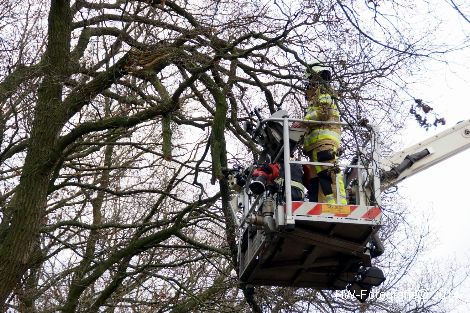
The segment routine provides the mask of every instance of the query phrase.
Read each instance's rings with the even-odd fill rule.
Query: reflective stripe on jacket
[[[320,129],[315,129],[310,132],[306,135],[305,134],[304,143],[304,151],[308,151],[312,150],[315,145],[316,144],[320,141],[329,140],[333,142],[331,143],[337,147],[341,146],[340,145],[340,133],[337,131],[332,130],[323,128],[318,128]]]
[[[291,180],[290,185],[292,186],[290,187],[295,187],[299,189],[300,191],[304,192],[305,188],[305,187],[302,183],[295,181]],[[284,183],[284,179],[282,178],[280,178],[275,181],[280,185]]]
[[[323,121],[339,121],[340,114],[334,101],[330,94],[319,94],[315,101],[307,108],[307,113],[305,117],[306,120]]]
[[[340,147],[340,142],[341,126],[329,124],[308,124],[309,131],[304,138],[304,152],[312,151],[322,144],[322,142],[327,143],[333,146]],[[307,113],[305,117],[306,120],[332,122],[340,122],[340,115],[334,100],[330,94],[326,93],[319,93],[311,103],[307,110]]]

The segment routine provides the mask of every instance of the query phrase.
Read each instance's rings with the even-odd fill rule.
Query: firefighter
[[[334,94],[330,85],[331,79],[331,71],[321,63],[319,62],[310,65],[306,72],[306,76],[308,83],[306,90],[306,96],[308,103],[307,113],[304,119],[313,121],[336,122],[340,122],[340,115],[335,102]],[[316,165],[314,166],[304,166],[304,184],[308,191],[309,201],[334,204],[347,204],[343,179],[337,167]],[[335,163],[337,162],[341,133],[341,126],[329,124],[307,124],[308,131],[304,139],[304,153],[309,157],[312,162]],[[338,175],[339,202],[337,203],[337,192],[336,179]]]
[[[301,164],[297,164],[293,163],[294,164],[290,164],[291,180],[291,197],[292,201],[304,201],[305,195],[304,187],[303,182],[303,168]],[[284,185],[284,166],[281,166],[280,177],[276,182],[280,185]],[[285,186],[284,189],[285,191]]]

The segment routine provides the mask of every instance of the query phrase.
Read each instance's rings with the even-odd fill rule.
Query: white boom
[[[382,176],[380,188],[383,191],[397,184],[403,180],[432,166],[458,153],[470,148],[470,120],[460,122],[451,128],[450,128],[427,139],[401,151],[388,158],[382,158],[379,167],[385,172]]]

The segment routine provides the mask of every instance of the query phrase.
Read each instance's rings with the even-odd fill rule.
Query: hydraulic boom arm
[[[420,172],[435,164],[448,158],[470,147],[470,120],[466,120],[458,123],[454,127],[437,134],[432,137],[403,150],[387,158],[382,159],[380,163],[380,167],[383,171],[381,178],[381,191],[385,190],[397,184],[408,177]]]

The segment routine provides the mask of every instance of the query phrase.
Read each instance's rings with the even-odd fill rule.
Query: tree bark
[[[71,20],[70,1],[66,0],[53,0],[50,6],[48,32],[48,44],[44,60],[44,77],[38,89],[38,100],[33,123],[29,145],[18,187],[8,207],[9,219],[1,222],[8,227],[1,235],[2,240],[0,248],[0,306],[4,305],[8,297],[28,268],[29,262],[35,251],[34,243],[38,235],[44,213],[49,182],[55,163],[54,147],[63,125],[57,115],[61,104],[62,90],[62,82],[68,71],[69,60]]]

